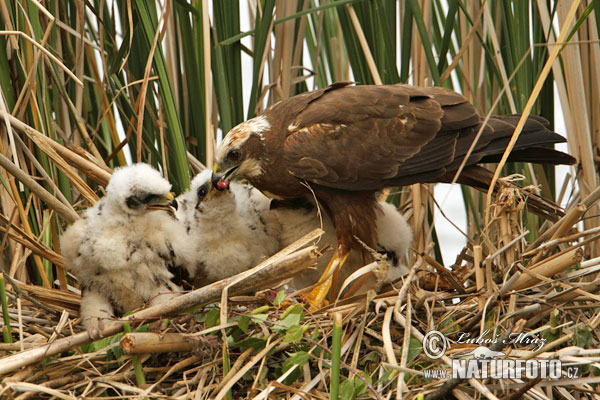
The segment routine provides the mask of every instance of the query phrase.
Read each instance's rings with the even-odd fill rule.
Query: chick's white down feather
[[[412,231],[402,214],[391,204],[384,202],[379,202],[380,210],[377,214],[376,224],[377,234],[376,251],[386,254],[390,267],[384,282],[391,282],[407,274],[406,257],[412,241]],[[307,200],[308,207],[292,207],[285,205],[271,210],[277,218],[281,227],[280,239],[282,247],[292,243],[303,235],[321,226],[321,222],[313,202]],[[319,247],[328,249],[318,260],[317,269],[298,275],[293,279],[292,284],[297,290],[315,284],[318,280],[330,259],[337,244],[337,239],[334,227],[327,215],[323,212],[322,219],[322,228],[325,232],[318,243]],[[352,251],[349,256],[339,274],[340,285],[352,273],[365,265],[362,255],[357,251]]]
[[[104,319],[110,318],[115,314],[120,315],[146,304],[153,305],[167,301],[182,290],[170,280],[173,276],[168,267],[188,266],[190,257],[185,228],[166,211],[147,209],[144,201],[151,201],[149,196],[161,196],[165,198],[172,186],[155,169],[146,164],[137,164],[115,170],[106,189],[107,194],[96,204],[85,211],[81,218],[69,227],[61,237],[61,246],[68,270],[76,276],[82,289],[81,314],[84,325],[89,329],[97,329]]]
[[[185,226],[195,250],[196,264],[194,282],[196,287],[239,273],[256,265],[263,260],[321,225],[315,206],[308,200],[299,206],[284,202],[282,206],[270,209],[271,200],[251,186],[232,182],[229,191],[217,192],[211,186],[211,171],[205,170],[194,178],[189,190],[177,198],[178,204],[177,217]],[[402,214],[392,204],[380,202],[380,211],[377,216],[377,251],[386,254],[391,267],[385,279],[388,283],[408,273],[405,261],[412,238],[412,232]],[[319,260],[317,270],[308,271],[294,278],[293,285],[298,289],[312,285],[318,280],[338,242],[333,225],[327,216],[323,215],[323,228],[325,232],[319,243],[319,247],[329,249]],[[360,252],[352,252],[340,274],[340,280],[344,280],[353,272],[366,264]]]
[[[239,273],[255,266],[276,252],[280,246],[277,237],[279,232],[277,219],[268,213],[270,200],[249,185],[232,183],[229,190],[217,191],[211,185],[211,170],[205,170],[194,178],[188,191],[177,198],[178,207],[176,215],[187,231],[190,245],[194,250],[195,267],[190,275],[193,279],[195,288]]]

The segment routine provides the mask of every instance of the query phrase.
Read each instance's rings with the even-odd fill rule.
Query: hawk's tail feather
[[[551,148],[553,144],[566,142],[565,138],[547,128],[548,123],[544,118],[536,116],[529,116],[508,158],[512,162],[524,162],[556,164],[574,164],[576,159],[565,153]],[[470,155],[466,165],[488,162],[499,162],[509,143],[521,115],[510,115],[490,118],[476,146]],[[457,170],[462,162],[474,138],[473,132],[458,136],[457,141],[457,151],[454,161],[445,168],[449,171]],[[478,126],[475,131],[479,130]]]
[[[545,147],[533,146],[520,150],[513,150],[510,154],[508,160],[512,162],[529,162],[556,165],[570,165],[576,162],[575,158],[568,154],[560,151]],[[479,162],[486,163],[496,163],[501,160],[502,154],[488,156],[484,157]]]

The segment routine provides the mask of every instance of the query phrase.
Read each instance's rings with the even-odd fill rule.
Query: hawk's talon
[[[321,276],[319,280],[319,284],[309,293],[306,294],[309,304],[309,311],[313,312],[329,304],[326,298],[331,288],[333,280],[333,276],[341,269],[349,254],[349,251],[343,249],[339,245]]]

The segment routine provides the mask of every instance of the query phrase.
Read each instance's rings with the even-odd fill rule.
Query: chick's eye
[[[127,207],[132,208],[130,209],[135,209],[139,207],[143,204],[143,201],[138,198],[139,197],[133,196],[131,196],[126,198],[126,203]]]
[[[200,199],[204,198],[207,194],[208,191],[207,188],[203,186],[198,189],[198,196]]]
[[[239,160],[241,156],[241,153],[238,151],[240,150],[232,149],[234,150],[230,150],[227,154],[227,159],[234,162]]]

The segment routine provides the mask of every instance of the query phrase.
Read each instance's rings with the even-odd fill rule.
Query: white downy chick
[[[191,274],[196,288],[242,272],[257,265],[277,251],[279,247],[278,234],[278,221],[269,211],[270,200],[257,190],[246,184],[232,183],[228,189],[221,191],[214,189],[211,182],[211,170],[204,170],[193,179],[190,189],[176,199],[178,204],[177,217],[183,224],[188,234],[188,240],[194,251],[194,269]]]
[[[66,229],[61,238],[61,246],[68,270],[77,277],[82,291],[81,308],[80,312],[83,323],[93,337],[97,337],[103,327],[103,321],[133,310],[145,304],[154,305],[168,301],[182,290],[170,280],[173,276],[169,269],[189,264],[190,257],[185,229],[174,217],[172,208],[168,204],[174,199],[170,192],[171,184],[163,178],[159,172],[148,164],[135,164],[131,166],[116,168],[106,188],[106,195],[92,207],[86,210],[80,219]]]

